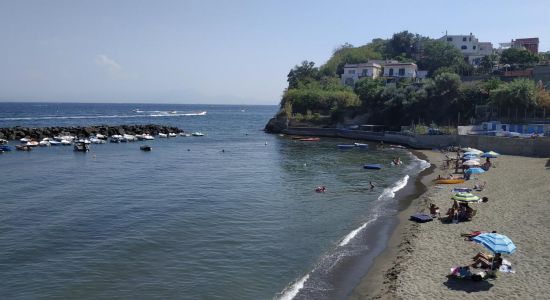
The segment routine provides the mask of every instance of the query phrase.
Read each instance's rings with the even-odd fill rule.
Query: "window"
[[[476,46],[474,44],[473,49],[474,50],[476,50]],[[480,50],[481,50],[481,49],[480,48]]]
[[[472,38],[470,36],[469,40],[471,43]]]
[[[368,76],[368,69],[363,69],[362,72],[362,76]]]
[[[448,37],[447,40],[447,41],[452,42],[453,40],[453,38],[452,37]]]
[[[389,71],[389,76],[393,76],[394,72],[393,68],[390,68]]]
[[[466,45],[462,45],[461,48],[462,50],[466,50],[467,48],[467,46]]]
[[[465,37],[463,37],[463,41],[466,41],[468,39]]]
[[[405,68],[400,68],[398,72],[399,76],[405,76]]]
[[[348,70],[348,74],[355,74],[355,70]]]

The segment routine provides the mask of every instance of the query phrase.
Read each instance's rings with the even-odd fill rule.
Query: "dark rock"
[[[282,131],[283,130],[287,128],[288,121],[286,117],[286,116],[279,115],[279,116],[270,119],[266,125],[264,130],[269,133],[281,133]]]

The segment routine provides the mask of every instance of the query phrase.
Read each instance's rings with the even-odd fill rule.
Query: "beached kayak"
[[[457,184],[464,183],[465,181],[465,179],[460,178],[458,179],[438,179],[436,180],[436,184]]]

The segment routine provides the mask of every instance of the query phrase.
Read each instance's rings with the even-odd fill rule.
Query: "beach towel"
[[[500,272],[507,273],[516,273],[516,272],[513,268],[512,270],[512,266],[511,262],[505,259],[503,259],[503,262],[499,269]]]
[[[418,213],[413,215],[410,218],[410,220],[415,221],[419,223],[423,223],[432,221],[433,220],[432,216],[425,214]]]

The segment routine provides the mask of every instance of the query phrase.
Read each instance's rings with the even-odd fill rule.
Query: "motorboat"
[[[168,135],[164,133],[160,133],[158,134],[159,138],[167,138],[168,136]]]
[[[71,145],[72,143],[71,141],[64,139],[63,139],[60,141],[61,145],[66,146]]]
[[[316,142],[320,141],[320,138],[316,137],[311,137],[313,138],[300,138],[299,141],[310,142]]]
[[[2,139],[0,139],[0,145],[3,145],[8,144],[8,140]]]
[[[179,133],[180,136],[186,137],[190,137],[191,135],[191,134],[183,132]]]
[[[21,137],[20,142],[25,144],[31,140],[28,138],[22,138]]]
[[[340,144],[338,145],[337,145],[339,149],[350,149],[355,148],[355,145],[345,144]]]
[[[6,145],[0,145],[0,150],[3,151],[11,151],[14,149],[10,146]]]
[[[80,140],[76,142],[75,141],[74,147],[74,151],[81,152],[86,152],[90,150],[90,144],[85,142],[86,141]]]
[[[192,136],[201,137],[205,135],[201,132],[194,132],[193,131]]]
[[[175,133],[168,133],[168,136],[171,137],[177,137],[177,134]]]
[[[128,134],[124,134],[123,136],[123,140],[124,139],[129,142],[133,142],[137,140],[137,137],[133,135]]]
[[[140,145],[140,150],[145,151],[151,151],[152,149],[152,147],[148,145],[142,145],[141,147]]]
[[[63,135],[61,136],[54,136],[54,139],[61,142],[62,140],[66,140],[70,142],[73,142],[75,139],[75,137],[70,135]]]
[[[50,145],[53,146],[58,146],[62,144],[61,142],[54,140],[49,141]]]
[[[32,140],[30,141],[29,141],[25,144],[30,147],[34,147],[39,146],[39,142]]]
[[[148,134],[143,134],[142,137],[143,140],[153,140],[155,139],[152,135]]]
[[[354,143],[355,146],[361,148],[368,148],[368,144],[362,143]]]
[[[25,144],[20,144],[15,146],[17,150],[22,151],[31,151],[32,149],[33,148]]]
[[[110,142],[113,143],[119,143],[124,141],[125,143],[125,141],[122,135],[112,135],[110,139]]]
[[[108,137],[102,134],[97,134],[94,136],[98,139],[102,140],[106,140],[107,138]]]
[[[380,164],[367,164],[362,167],[365,169],[379,170],[382,169],[382,165]]]
[[[102,139],[97,138],[97,136],[93,136],[89,138],[90,143],[95,144],[102,144],[106,143],[106,141]]]
[[[51,144],[50,141],[46,140],[43,140],[39,142],[39,146],[43,147],[47,147],[52,145]]]

